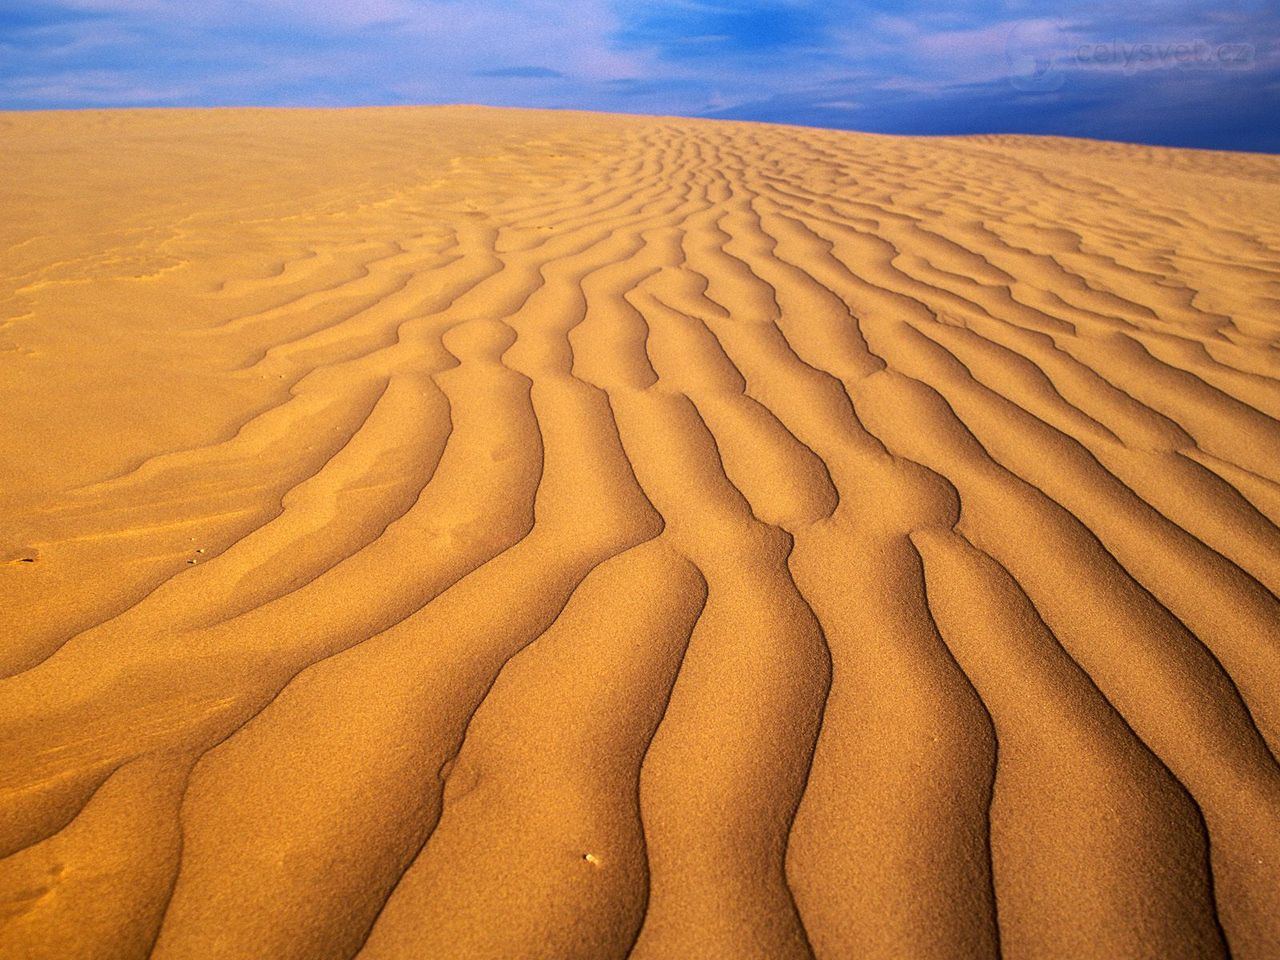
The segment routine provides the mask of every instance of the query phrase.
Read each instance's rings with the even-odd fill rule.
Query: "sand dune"
[[[459,108],[343,111],[191,111],[0,114],[0,624],[0,956],[7,958],[974,958],[1280,958],[1280,158],[1021,137],[913,139],[726,123]]]

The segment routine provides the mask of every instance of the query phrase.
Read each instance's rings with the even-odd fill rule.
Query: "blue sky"
[[[645,3],[621,0],[0,0],[0,108],[229,105],[321,106],[458,102],[737,118],[897,133],[1027,132],[1064,134],[1153,143],[1280,152],[1280,0],[1228,0],[1214,5],[1168,0],[1112,0],[1065,6],[1037,0],[961,4],[919,0],[873,0],[855,5],[834,0],[671,0]]]

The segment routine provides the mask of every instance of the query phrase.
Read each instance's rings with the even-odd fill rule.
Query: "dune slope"
[[[353,111],[181,111],[0,115],[0,625],[0,957],[25,958],[961,958],[1280,957],[1280,158],[1019,137],[912,139],[741,124],[459,108]]]

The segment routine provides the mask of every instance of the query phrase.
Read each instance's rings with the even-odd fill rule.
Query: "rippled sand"
[[[1280,158],[1025,137],[901,138],[729,123],[458,108],[343,111],[178,111],[0,114],[0,707],[0,956],[7,958],[746,958],[1162,958],[1280,954]]]

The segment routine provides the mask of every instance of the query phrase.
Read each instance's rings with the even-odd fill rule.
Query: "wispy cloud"
[[[472,75],[478,77],[487,77],[529,79],[558,79],[566,76],[562,72],[541,66],[517,66],[513,67],[474,71]]]

